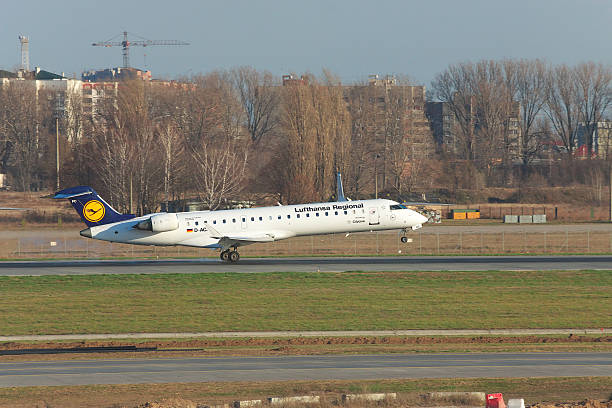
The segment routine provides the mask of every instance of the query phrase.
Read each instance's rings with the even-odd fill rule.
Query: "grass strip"
[[[179,383],[157,384],[74,386],[52,387],[22,387],[0,388],[0,404],[4,407],[21,407],[44,403],[48,406],[61,406],[66,408],[81,407],[137,406],[148,401],[157,401],[167,399],[183,399],[205,404],[225,403],[241,399],[264,399],[271,396],[283,396],[315,394],[324,396],[325,401],[332,401],[344,393],[395,392],[401,393],[400,398],[411,406],[417,405],[421,394],[428,392],[443,391],[459,391],[502,392],[506,401],[511,398],[525,398],[525,403],[575,401],[587,398],[598,399],[610,399],[610,377],[565,377],[549,378],[469,379],[413,379],[357,381],[311,381],[212,383]]]
[[[585,271],[531,271],[413,272],[277,273],[238,274],[230,273],[8,277],[0,277],[0,335],[33,334],[159,332],[259,331],[270,330],[382,330],[405,329],[460,329],[609,327],[612,307],[612,271],[589,270]]]

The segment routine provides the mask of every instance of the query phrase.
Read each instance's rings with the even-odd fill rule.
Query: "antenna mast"
[[[25,36],[20,35],[18,38],[19,38],[21,45],[21,69],[25,71],[29,71],[29,38]]]

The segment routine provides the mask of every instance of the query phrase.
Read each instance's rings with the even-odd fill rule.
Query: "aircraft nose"
[[[417,217],[420,223],[423,224],[427,222],[428,220],[428,218],[421,214],[417,214],[418,217]]]

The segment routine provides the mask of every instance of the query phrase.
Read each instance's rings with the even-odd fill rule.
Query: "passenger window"
[[[300,218],[300,214],[297,214],[296,217],[299,218]]]
[[[251,221],[255,221],[255,218],[253,217],[251,217]]]
[[[259,217],[259,221],[262,221],[262,217]]]
[[[306,217],[309,217],[309,213],[306,213]]]
[[[223,219],[222,223],[223,222],[224,225],[226,223],[226,219]]]
[[[216,224],[216,220],[213,220],[213,224]]]
[[[348,213],[348,211],[346,210],[344,210],[344,215],[347,215]]]
[[[338,211],[335,211],[335,215],[338,215]]]
[[[281,219],[281,215],[278,215],[278,219],[280,220]]]
[[[190,222],[187,222],[187,226],[190,226]]]
[[[233,220],[232,218],[232,222],[235,223],[236,221],[235,217]]]
[[[269,216],[269,220],[272,220],[272,216]]]
[[[244,216],[242,219],[242,222],[246,222],[246,218]]]
[[[319,217],[319,213],[317,212],[315,213],[316,217]]]
[[[287,219],[290,219],[292,217],[289,215],[287,215]]]
[[[199,225],[198,221],[196,221],[195,224],[197,227]]]
[[[205,220],[204,223],[207,224],[207,220]]]
[[[325,212],[325,216],[328,216],[329,215],[327,211]]]

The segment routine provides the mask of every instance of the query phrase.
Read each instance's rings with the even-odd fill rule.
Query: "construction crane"
[[[92,43],[92,46],[105,46],[103,47],[121,46],[123,55],[123,68],[129,68],[129,48],[132,46],[142,46],[144,47],[156,45],[172,46],[189,45],[189,43],[187,42],[175,40],[150,40],[143,38],[131,33],[131,35],[140,38],[140,40],[132,41],[128,41],[128,31],[123,31],[123,41],[116,41],[121,34],[117,35],[106,41],[96,42]]]

